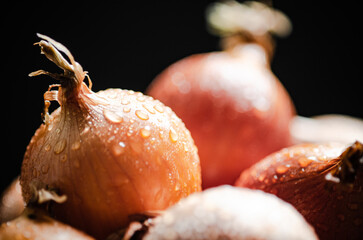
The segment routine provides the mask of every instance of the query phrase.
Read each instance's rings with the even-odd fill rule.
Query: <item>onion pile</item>
[[[239,179],[236,183],[236,186],[258,189],[274,194],[293,205],[315,229],[320,239],[346,239],[347,235],[350,239],[360,239],[363,235],[363,193],[362,189],[363,183],[363,144],[358,141],[348,147],[343,144],[303,144],[294,146],[277,152],[272,154],[242,173]]]
[[[214,31],[223,36],[224,51],[196,54],[185,58],[169,66],[154,79],[147,90],[148,94],[170,106],[183,121],[191,132],[197,146],[201,162],[203,188],[213,187],[222,184],[233,184],[243,170],[267,155],[284,147],[291,145],[289,126],[291,120],[295,114],[294,106],[287,92],[271,71],[269,63],[272,53],[273,45],[270,32],[280,35],[287,34],[290,30],[289,20],[283,14],[257,2],[250,2],[242,4],[233,1],[228,1],[211,6],[208,12],[210,26]],[[256,21],[251,21],[252,15]]]
[[[64,71],[61,75],[41,70],[31,73],[30,77],[45,74],[59,80],[60,84],[51,85],[44,95],[45,104],[43,116],[44,122],[36,132],[26,150],[22,166],[20,181],[25,202],[29,203],[39,189],[44,189],[66,197],[66,201],[62,203],[51,201],[47,207],[52,216],[88,233],[101,240],[112,232],[127,225],[129,221],[128,216],[135,213],[153,210],[163,210],[190,194],[201,190],[201,181],[199,159],[194,142],[184,124],[169,107],[164,106],[161,102],[139,92],[117,89],[109,89],[95,93],[90,89],[91,85],[90,79],[68,50],[61,44],[43,35],[38,34],[42,40],[38,43],[42,53]],[[49,115],[48,110],[51,101],[57,101],[61,106]],[[59,51],[64,52],[71,62],[65,59]],[[89,87],[84,82],[85,76],[89,81]]]

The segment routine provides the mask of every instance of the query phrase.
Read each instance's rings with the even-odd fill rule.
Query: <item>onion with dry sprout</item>
[[[128,225],[128,216],[135,213],[153,210],[163,210],[188,195],[201,190],[201,181],[199,159],[196,148],[189,132],[182,121],[176,116],[172,110],[156,100],[139,92],[117,89],[110,89],[94,93],[83,81],[87,74],[63,45],[43,35],[37,34],[42,40],[38,43],[42,53],[65,72],[61,74],[52,73],[42,70],[31,73],[30,77],[45,74],[59,80],[60,84],[51,85],[44,95],[45,104],[43,116],[44,122],[36,132],[27,148],[22,165],[20,181],[25,201],[29,202],[40,188],[67,197],[66,201],[60,204],[53,201],[47,205],[51,215],[100,239],[104,238],[112,232]],[[51,101],[57,101],[61,106],[49,115],[48,110]],[[65,53],[71,63],[65,59],[59,51]]]
[[[363,144],[358,141],[348,147],[343,144],[334,143],[328,144],[302,144],[287,148],[272,154],[242,173],[238,181],[236,182],[236,186],[258,189],[274,194],[293,205],[315,229],[320,239],[361,239],[363,234]]]
[[[253,2],[248,2],[241,4],[234,1],[225,1],[211,6],[208,11],[208,20],[210,28],[222,38],[223,51],[197,54],[185,58],[169,66],[155,78],[148,88],[147,93],[171,107],[184,122],[191,133],[198,148],[202,170],[203,188],[215,186],[222,184],[233,184],[243,170],[267,155],[284,147],[291,145],[289,126],[291,120],[295,114],[294,106],[288,94],[282,85],[271,71],[269,62],[272,58],[274,46],[270,33],[281,36],[289,33],[291,26],[286,16],[280,12],[272,9],[261,3]]]

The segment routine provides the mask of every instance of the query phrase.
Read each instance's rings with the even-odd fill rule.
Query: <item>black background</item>
[[[47,87],[55,81],[47,77],[28,78],[28,73],[42,68],[52,72],[60,71],[40,53],[39,47],[31,45],[37,41],[36,32],[45,34],[64,44],[73,54],[76,60],[88,71],[93,83],[93,91],[112,87],[144,91],[153,78],[170,64],[191,54],[219,50],[218,38],[209,34],[206,29],[204,14],[206,6],[213,1],[202,0],[186,1],[170,1],[118,1],[114,3],[103,1],[94,1],[74,2],[60,1],[56,4],[50,4],[50,1],[38,1],[23,3],[3,3],[1,18],[1,56],[2,60],[1,81],[2,100],[4,108],[1,117],[6,120],[2,133],[4,145],[0,168],[0,191],[9,184],[11,180],[19,174],[23,155],[32,135],[41,123],[41,114],[43,106],[43,94]],[[287,39],[277,39],[277,48],[271,68],[289,92],[300,115],[307,116],[330,113],[338,113],[363,118],[361,76],[361,22],[358,2],[346,1],[340,3],[328,1],[274,1],[273,6],[288,14],[293,24],[293,32]]]

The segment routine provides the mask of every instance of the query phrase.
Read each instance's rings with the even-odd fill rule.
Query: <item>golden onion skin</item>
[[[20,179],[25,201],[30,202],[34,195],[34,189],[38,190],[44,188],[66,196],[67,200],[62,204],[51,202],[49,209],[53,216],[100,239],[104,238],[112,232],[127,225],[129,215],[150,210],[163,210],[189,194],[201,190],[201,178],[199,159],[196,148],[189,132],[182,121],[176,116],[172,110],[156,100],[139,92],[117,89],[110,89],[94,93],[82,82],[78,85],[63,83],[61,78],[61,85],[57,92],[48,91],[45,95],[45,100],[55,98],[60,104],[59,108],[45,118],[45,123],[41,125],[29,143],[24,157]],[[67,69],[62,77],[72,75]],[[44,48],[43,52],[51,59],[47,54],[50,50]],[[48,47],[43,43],[42,47]]]

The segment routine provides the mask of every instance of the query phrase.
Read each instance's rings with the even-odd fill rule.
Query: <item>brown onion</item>
[[[63,70],[64,74],[55,74],[40,70],[30,74],[30,76],[45,74],[59,80],[60,84],[51,85],[48,91],[44,94],[45,108],[43,115],[45,121],[36,132],[27,148],[22,166],[21,177],[21,184],[25,201],[29,202],[32,198],[35,190],[44,189],[53,191],[66,196],[67,200],[61,204],[51,202],[49,207],[51,215],[100,239],[105,237],[112,232],[127,225],[130,214],[152,210],[162,210],[201,188],[199,159],[196,148],[189,132],[172,110],[156,100],[139,92],[116,89],[110,89],[94,93],[83,81],[87,74],[63,45],[43,35],[37,35],[43,39],[38,43],[43,54]],[[61,106],[49,115],[48,110],[51,101],[57,101]],[[57,51],[63,51],[69,59],[70,63]]]
[[[229,239],[233,240],[238,239],[259,239],[263,240],[274,239],[317,239],[313,229],[297,211],[289,204],[271,194],[248,189],[241,189],[230,186],[219,186],[221,187],[211,188],[200,193],[193,194],[168,209],[162,214],[151,221],[151,226],[147,234],[143,239],[147,240],[176,239],[180,240],[185,239],[207,239],[205,240]]]
[[[147,93],[171,107],[184,122],[190,131],[197,146],[202,168],[203,188],[215,186],[222,184],[233,184],[243,169],[247,168],[262,158],[271,153],[292,144],[288,125],[295,114],[294,106],[288,94],[282,85],[271,71],[269,63],[272,53],[272,40],[269,32],[274,31],[284,35],[289,29],[289,22],[283,14],[269,8],[261,3],[251,2],[240,4],[234,1],[227,1],[215,5],[209,12],[209,21],[212,29],[223,36],[224,51],[196,54],[185,58],[169,66],[156,77],[148,88]],[[283,25],[286,29],[278,29]],[[259,20],[254,22],[250,18]]]
[[[363,233],[363,143],[356,142],[348,147],[342,144],[301,144],[282,150],[270,155],[241,174],[236,186],[258,189],[274,194],[293,205],[315,229],[320,239],[361,239]]]

